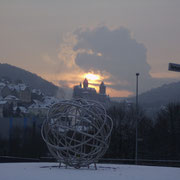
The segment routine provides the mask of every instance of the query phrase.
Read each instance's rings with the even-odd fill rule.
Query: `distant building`
[[[3,112],[4,108],[7,108],[8,106],[8,102],[3,100],[3,102],[1,99],[0,104],[0,118],[4,117],[3,116]]]
[[[11,90],[7,85],[5,86],[1,89],[1,95],[3,98],[7,96],[12,94]]]
[[[15,84],[11,84],[8,86],[11,90],[12,94],[19,98],[21,102],[26,103],[30,103],[31,101],[31,91],[29,87],[24,84],[19,84],[13,85]]]
[[[104,94],[105,96],[106,92],[106,85],[105,87],[104,83],[103,81],[100,85],[99,89],[99,93],[102,94]]]
[[[31,104],[28,108],[27,112],[31,114],[42,116],[46,116],[49,109],[52,105],[59,102],[59,99],[58,99],[54,97],[49,96],[45,96],[43,100],[43,102],[42,102],[38,100],[33,100],[33,104]]]
[[[30,103],[31,101],[31,91],[29,87],[28,87],[24,84],[18,84],[14,86],[14,90],[16,90],[17,96],[20,100],[21,101],[25,103]]]
[[[42,90],[37,89],[39,90],[35,89],[33,89],[31,93],[31,99],[35,99],[41,101],[43,100],[44,94],[40,91]]]
[[[108,106],[110,102],[110,100],[109,96],[106,95],[106,87],[103,81],[102,83],[101,83],[99,87],[99,93],[96,92],[95,88],[92,88],[88,87],[88,83],[89,84],[87,79],[86,78],[83,82],[83,88],[81,82],[80,85],[74,86],[73,93],[73,98],[83,98],[91,100],[94,100],[100,102],[106,106]]]
[[[19,101],[19,99],[12,95],[9,95],[5,97],[4,100],[8,102],[10,105],[12,102],[13,106],[17,106],[17,105]]]
[[[55,103],[58,103],[60,99],[53,97],[49,96],[45,96],[40,90],[34,89],[33,90],[25,84],[20,80],[19,80],[15,83],[6,82],[6,81],[0,79],[0,118],[3,117],[8,117],[13,116],[17,117],[18,116],[22,116],[26,114],[42,116],[46,116],[48,110],[50,106],[51,106]]]
[[[6,86],[6,84],[2,82],[0,82],[0,96],[2,96],[2,92],[1,94],[2,89]]]
[[[42,104],[32,104],[32,105],[28,107],[28,113],[32,114],[36,116],[46,116],[49,108]]]
[[[31,91],[29,87],[28,87],[24,84],[16,84],[18,85],[11,84],[7,84],[9,85],[2,86],[0,93],[0,95],[4,98],[8,96],[14,96],[18,98],[19,98],[20,101],[26,103],[30,103],[31,101]]]
[[[31,102],[31,92],[29,88],[30,87],[27,87],[23,90],[19,91],[19,98],[22,102],[29,103]]]

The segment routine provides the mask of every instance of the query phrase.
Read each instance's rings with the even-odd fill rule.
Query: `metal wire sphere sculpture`
[[[109,146],[111,131],[112,131],[113,123],[110,117],[106,114],[106,110],[100,103],[93,101],[82,99],[74,99],[72,100],[65,100],[52,106],[49,110],[47,117],[47,119],[43,122],[41,130],[42,137],[46,144],[50,152],[58,161],[70,166],[77,168],[88,166],[92,163],[97,162],[99,158],[103,156]]]

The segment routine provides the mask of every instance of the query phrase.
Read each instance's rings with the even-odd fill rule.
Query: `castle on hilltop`
[[[83,98],[91,100],[93,100],[103,103],[104,105],[108,105],[110,101],[110,99],[108,95],[106,95],[106,87],[103,81],[99,86],[99,93],[97,93],[95,88],[92,88],[88,87],[88,83],[89,84],[87,79],[85,78],[83,82],[83,86],[82,88],[82,84],[74,86],[73,93],[73,98]]]

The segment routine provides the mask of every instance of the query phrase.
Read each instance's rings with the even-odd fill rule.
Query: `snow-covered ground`
[[[180,180],[180,168],[160,167],[143,166],[127,165],[97,164],[97,170],[94,169],[94,166],[91,166],[90,169],[85,168],[77,169],[72,168],[68,167],[67,170],[64,166],[58,169],[58,163],[0,163],[0,180]]]

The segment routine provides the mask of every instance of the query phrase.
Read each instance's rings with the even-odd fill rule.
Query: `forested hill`
[[[160,87],[152,89],[151,90],[146,92],[139,95],[139,103],[140,103],[145,106],[152,107],[160,107],[161,105],[165,105],[169,103],[178,102],[180,102],[180,81],[178,82],[171,83],[169,84],[165,84]],[[128,100],[135,101],[135,97],[131,98]]]
[[[27,85],[31,87],[31,88],[40,89],[41,91],[42,92],[46,94],[46,95],[50,95],[55,96],[58,94],[58,96],[63,96],[64,92],[63,89],[62,89],[47,81],[37,75],[23,69],[19,68],[18,67],[7,64],[1,64],[0,62],[0,78],[4,78],[12,80],[12,81],[21,80]]]

